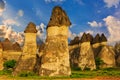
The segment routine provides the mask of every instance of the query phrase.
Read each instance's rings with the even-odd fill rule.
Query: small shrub
[[[16,63],[16,61],[14,60],[9,60],[5,62],[4,63],[3,65],[5,69],[7,69],[14,68]]]
[[[90,71],[90,68],[87,67],[83,70]]]
[[[98,67],[104,63],[103,60],[99,59],[101,58],[96,58],[95,61],[96,65],[96,69],[98,69],[101,67]]]
[[[81,68],[77,67],[72,67],[72,69],[71,67],[72,71],[81,71]]]
[[[21,77],[26,77],[31,76],[35,76],[37,75],[33,72],[22,72],[18,75]]]

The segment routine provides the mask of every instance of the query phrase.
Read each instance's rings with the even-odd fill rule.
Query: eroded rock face
[[[81,48],[77,47],[71,50],[69,50],[70,58],[70,62],[71,68],[78,68],[79,59],[80,55],[80,49]]]
[[[44,46],[44,50],[41,52],[40,53],[42,58],[41,59],[41,66],[39,71],[39,75],[42,76],[69,76],[71,73],[69,59],[68,41],[68,25],[69,27],[71,23],[70,23],[69,19],[64,10],[62,10],[62,8],[58,6],[56,6],[55,8],[54,6],[52,13],[51,18],[48,24],[47,29],[47,38]]]
[[[92,41],[93,44],[98,43],[100,43],[100,35],[98,33],[93,39],[93,43]]]
[[[33,23],[29,23],[25,31],[24,30],[25,34],[25,44],[24,42],[23,52],[19,59],[13,74],[15,75],[19,75],[18,74],[25,71],[26,72],[33,72],[35,68],[36,61],[37,59],[36,60],[37,56],[36,57],[37,49],[36,38],[36,34],[37,30],[36,32],[36,27]]]
[[[85,42],[81,44],[80,51],[79,63],[78,66],[83,70],[86,68],[90,68],[91,70],[96,69],[95,61],[93,52],[92,48],[90,44],[90,42]]]
[[[115,54],[113,48],[109,46],[104,46],[98,56],[100,59],[101,57],[101,61],[102,59],[104,63],[100,66],[101,68],[114,67],[116,66],[115,59]]]
[[[2,43],[0,41],[0,70],[3,70],[3,61],[4,63],[3,58],[2,53],[3,55],[2,50]]]
[[[70,41],[69,45],[73,45],[78,44],[80,43],[80,39],[77,35],[73,40]]]
[[[89,42],[92,43],[93,37],[90,33],[85,34],[87,33],[83,33],[83,34],[80,41],[81,41],[81,43],[85,42]]]
[[[62,75],[67,76],[71,74],[69,61],[68,46],[66,41],[62,40],[59,40],[61,39],[56,37],[54,40],[50,40],[47,42],[46,42],[43,53],[42,58],[40,72],[39,74],[42,76],[60,76]]]
[[[101,34],[101,36],[100,41],[103,42],[107,42],[107,39],[105,35],[103,34]]]
[[[116,64],[119,68],[120,66],[120,54],[119,56],[117,56],[116,60]]]

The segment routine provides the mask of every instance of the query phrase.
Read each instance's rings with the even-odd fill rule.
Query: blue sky
[[[72,24],[70,28],[69,35],[69,39],[73,39],[76,36],[81,36],[83,32],[88,32],[94,35],[98,33],[103,33],[107,36],[109,43],[117,42],[120,41],[120,38],[118,38],[120,33],[120,0],[5,0],[0,0],[0,3],[2,2],[1,1],[4,1],[5,5],[5,6],[4,10],[0,12],[0,25],[4,25],[10,28],[12,31],[17,32],[17,37],[19,32],[23,32],[25,28],[30,21],[34,22],[39,28],[39,29],[42,28],[43,32],[44,33],[39,32],[40,38],[43,38],[45,35],[45,28],[49,20],[51,13],[53,7],[57,5],[62,7],[66,12],[69,17]],[[42,36],[40,35],[43,34]],[[1,5],[0,6],[1,8]],[[9,30],[8,31],[9,33]]]

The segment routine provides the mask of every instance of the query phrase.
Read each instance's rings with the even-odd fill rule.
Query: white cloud
[[[64,2],[66,0],[45,0],[46,3],[55,2]]]
[[[88,22],[88,24],[92,27],[102,27],[102,23],[100,22],[92,21],[94,22]]]
[[[16,20],[10,19],[5,19],[7,20],[3,20],[2,23],[5,25],[13,25],[20,26],[20,25]]]
[[[37,33],[37,39],[39,39],[43,41],[44,42],[46,38],[46,31],[45,33],[46,25],[43,23],[40,24],[40,25],[36,27],[38,32]]]
[[[3,25],[0,25],[0,39],[8,38],[10,40],[14,42],[18,42],[20,45],[23,44],[24,38],[24,33],[20,32],[18,32],[14,31],[10,26]]]
[[[82,36],[84,32],[82,32],[78,33],[80,34],[72,33],[69,29],[68,38],[72,40],[77,36],[81,37]],[[85,33],[90,33],[92,36],[94,33],[95,32],[91,30],[87,30],[86,32],[85,30]]]
[[[86,34],[89,33],[92,35],[94,34],[94,31],[90,30],[85,31]],[[80,32],[77,36],[81,37],[82,36],[84,32]]]
[[[117,18],[113,16],[107,16],[107,17],[103,19],[105,21],[108,31],[110,35],[108,38],[109,43],[114,43],[118,41],[120,41],[120,19]]]
[[[120,2],[120,0],[104,0],[105,4],[106,2],[106,7],[110,8],[114,6],[116,8],[117,8]]]
[[[23,10],[19,10],[18,12],[18,16],[22,17],[24,15],[24,11]]]
[[[68,34],[68,38],[72,40],[75,39],[73,38],[77,36],[77,34],[73,33],[69,30]]]

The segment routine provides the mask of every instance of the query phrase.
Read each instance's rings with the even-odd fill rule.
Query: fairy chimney
[[[103,33],[102,32],[101,37],[98,33],[93,40],[92,44],[93,43],[92,45],[95,57],[97,57],[103,46],[107,45],[107,39]]]
[[[36,37],[37,30],[36,29],[36,25],[34,23],[30,22],[26,28],[24,32],[25,34],[25,40],[23,48],[23,52],[19,60],[17,65],[16,66],[15,71],[14,69],[13,75],[18,75],[20,73],[25,71],[30,72],[34,72],[34,70],[36,62],[36,54],[37,50]],[[20,46],[19,48],[18,44],[15,44],[13,45],[18,46],[14,49],[20,51]]]
[[[78,66],[83,70],[86,68],[90,68],[91,70],[96,69],[95,61],[94,56],[94,55],[91,45],[92,36],[89,34],[85,34],[85,32],[81,38],[80,51],[79,57]]]
[[[36,54],[37,49],[36,36],[37,33],[36,26],[34,23],[30,22],[26,28],[24,32],[25,34],[25,40],[23,49],[23,53],[32,54]]]
[[[71,74],[70,64],[69,62],[69,58],[68,41],[68,29],[71,24],[71,23],[67,15],[63,9],[61,7],[57,6],[53,8],[52,14],[49,22],[47,26],[47,37],[46,42],[45,44],[43,53],[41,62],[41,64],[42,62],[41,67],[39,71],[39,75],[44,76],[67,76]]]

